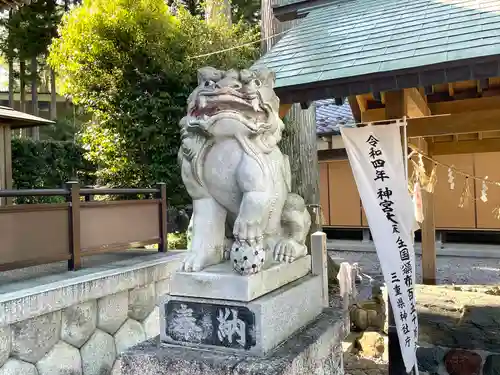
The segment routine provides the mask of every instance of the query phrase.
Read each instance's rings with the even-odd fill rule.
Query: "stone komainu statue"
[[[198,86],[188,98],[187,114],[180,122],[182,143],[179,154],[183,181],[193,201],[193,213],[188,231],[190,238],[189,252],[182,265],[182,271],[197,271],[229,259],[236,271],[245,275],[257,272],[273,262],[291,262],[307,254],[305,240],[311,224],[311,219],[303,198],[290,192],[291,178],[288,157],[281,152],[278,146],[284,126],[279,116],[279,99],[273,91],[275,74],[267,70],[236,70],[222,71],[208,66],[198,71]]]

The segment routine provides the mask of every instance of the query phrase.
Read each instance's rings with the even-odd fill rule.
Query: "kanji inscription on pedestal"
[[[255,314],[245,307],[239,306],[220,305],[180,301],[168,301],[165,305],[165,313],[166,321],[165,328],[168,341],[173,343],[202,345],[219,346],[235,349],[243,349],[247,350],[255,346],[256,342],[254,331],[255,331]]]

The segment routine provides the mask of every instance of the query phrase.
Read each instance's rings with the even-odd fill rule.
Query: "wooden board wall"
[[[362,227],[368,227],[368,223],[364,209],[363,207],[362,209]]]
[[[492,212],[494,208],[500,205],[500,186],[489,186],[487,203],[478,200],[481,194],[481,183],[470,180],[469,184],[473,197],[465,208],[459,208],[459,203],[465,180],[463,176],[455,174],[455,190],[450,190],[448,182],[448,172],[446,168],[438,167],[437,183],[435,189],[435,211],[436,229],[471,230],[475,229],[486,230],[500,230],[500,220],[496,219]],[[325,221],[324,226],[343,227],[367,227],[368,225],[351,170],[347,160],[334,160],[320,163],[320,192]],[[458,169],[475,176],[488,176],[490,180],[500,181],[500,152],[498,153],[468,154],[437,156],[435,160],[448,165],[452,165]]]
[[[434,201],[435,209],[435,222],[436,228],[457,229],[475,228],[475,215],[474,202],[470,201],[469,204],[461,208],[459,207],[460,199],[463,189],[465,181],[465,177],[461,175],[455,174],[455,189],[451,191],[448,182],[448,170],[442,167],[438,167],[437,172],[437,183],[435,187],[435,197]],[[451,155],[435,156],[436,160],[448,165],[452,165],[457,169],[472,175],[474,174],[474,155],[470,154],[461,154],[459,155]],[[474,188],[474,181],[469,181],[470,190],[473,194]]]
[[[500,205],[500,187],[489,185],[487,185],[487,201],[484,202],[477,200],[475,205],[478,229],[500,229],[500,220],[496,219],[493,213],[493,210]],[[488,176],[488,179],[495,181],[500,181],[500,153],[486,153],[482,154],[475,154],[474,163],[475,176],[482,177]],[[482,183],[476,180],[475,195],[478,200],[481,197]]]
[[[345,227],[361,227],[361,219],[360,198],[350,166],[347,160],[339,160],[328,162],[329,185],[328,186],[330,206],[329,213],[329,218],[330,226]]]
[[[324,222],[322,224],[326,226],[330,226],[330,211],[329,188],[329,180],[328,167],[328,163],[319,163],[320,188],[320,203]]]

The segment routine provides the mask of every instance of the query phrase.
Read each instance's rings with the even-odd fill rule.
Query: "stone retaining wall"
[[[159,331],[159,298],[168,292],[170,275],[178,267],[179,255],[166,256],[161,254],[155,254],[142,261],[136,260],[131,265],[65,280],[5,295],[0,295],[0,375],[98,375],[119,374],[118,367],[115,363],[118,355],[130,347],[158,335]]]
[[[417,349],[418,369],[430,375],[496,375],[500,374],[500,353],[495,353],[478,350],[471,350],[452,348],[448,348],[436,346],[422,346]]]

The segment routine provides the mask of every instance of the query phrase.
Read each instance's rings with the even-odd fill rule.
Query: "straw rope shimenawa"
[[[480,201],[484,203],[488,201],[487,195],[488,185],[500,187],[500,181],[489,180],[488,176],[481,177],[472,175],[454,167],[453,165],[449,165],[438,161],[429,156],[422,153],[418,150],[410,145],[412,151],[409,158],[414,168],[413,174],[409,180],[409,189],[413,194],[415,182],[419,182],[423,189],[433,194],[435,185],[437,182],[437,167],[446,168],[448,172],[448,182],[450,190],[454,190],[455,186],[455,181],[454,174],[464,176],[465,178],[458,206],[462,208],[467,206],[469,201]],[[471,180],[480,182],[482,187],[481,190],[481,195],[478,199],[472,196],[470,185]],[[433,168],[429,176],[427,176],[423,163],[423,158],[433,163]],[[495,218],[500,220],[500,205],[498,205],[491,211]],[[413,159],[415,156],[419,157],[417,161]]]
[[[261,39],[235,46],[215,51],[203,54],[187,57],[190,59],[196,59],[210,56],[223,53],[242,48],[250,46],[276,37],[287,33],[290,30],[285,30]]]

